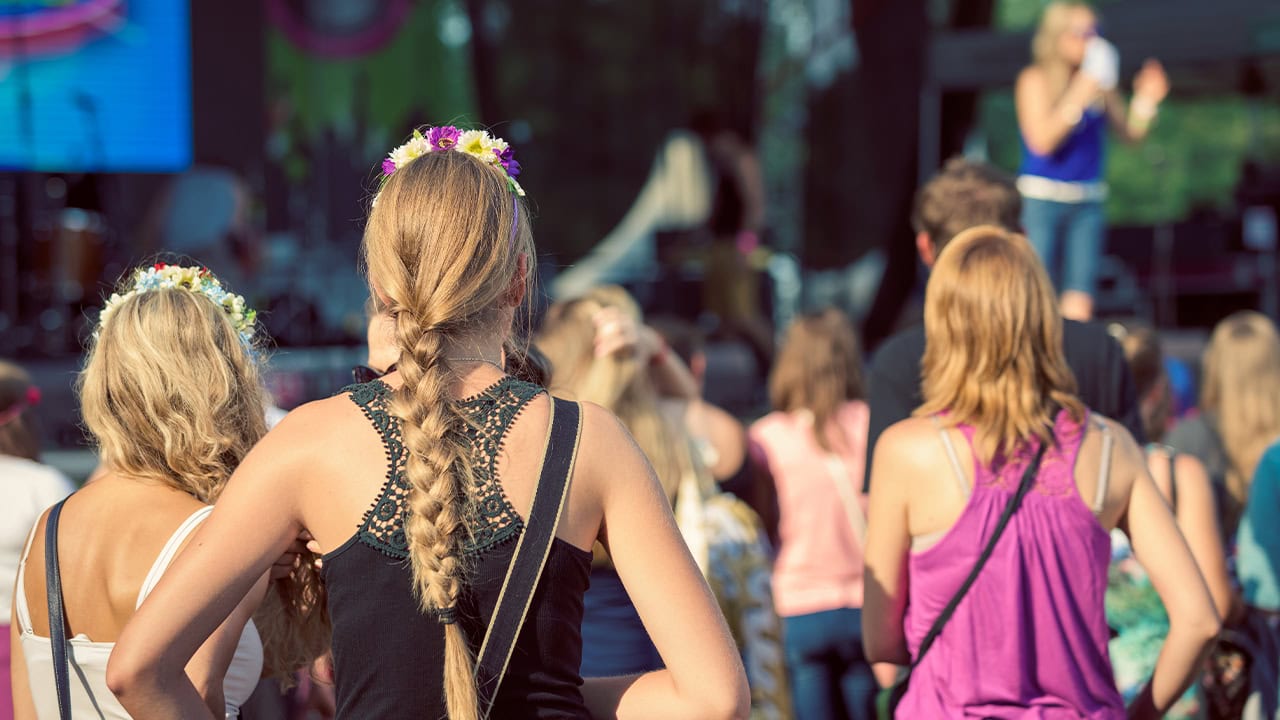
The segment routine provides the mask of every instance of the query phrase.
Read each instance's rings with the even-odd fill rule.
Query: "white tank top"
[[[105,680],[107,665],[114,643],[93,641],[82,633],[69,639],[71,715],[76,718],[96,718],[102,720],[131,720],[130,716],[108,689]],[[32,629],[24,582],[26,564],[35,532],[34,527],[22,556],[16,583],[15,604],[21,643],[38,720],[55,720],[59,717],[50,638],[35,635]],[[260,679],[263,662],[263,647],[255,626],[250,619],[243,631],[224,680],[225,716],[228,720],[239,717],[239,708],[249,697]],[[160,580],[185,540],[208,516],[213,507],[207,506],[190,515],[172,535],[153,564],[140,590],[135,607],[139,607]]]

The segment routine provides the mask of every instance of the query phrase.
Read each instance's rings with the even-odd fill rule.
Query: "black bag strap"
[[[531,510],[515,549],[477,661],[476,676],[481,718],[486,718],[491,710],[547,560],[566,502],[581,435],[581,406],[577,403],[553,398],[546,448]]]
[[[1042,443],[1032,461],[1025,470],[1017,491],[1007,504],[991,537],[967,578],[935,621],[923,640],[911,668],[918,666],[977,578],[992,553],[1010,520],[1021,504],[1025,496],[1033,485],[1048,443]]]
[[[53,668],[60,720],[71,720],[69,665],[67,633],[58,557],[57,539],[60,516],[65,499],[52,506],[48,514],[45,532],[45,562],[49,628],[53,659]]]

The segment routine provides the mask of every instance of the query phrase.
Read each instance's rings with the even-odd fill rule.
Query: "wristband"
[[[1135,118],[1149,122],[1158,114],[1158,103],[1149,99],[1139,96],[1135,96],[1130,103],[1130,114]]]

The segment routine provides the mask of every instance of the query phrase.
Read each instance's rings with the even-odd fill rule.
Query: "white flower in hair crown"
[[[248,309],[243,297],[225,290],[219,281],[207,268],[171,265],[161,262],[149,267],[139,268],[135,272],[131,288],[124,293],[113,293],[104,305],[99,318],[99,328],[105,327],[109,319],[121,302],[131,297],[148,292],[167,289],[183,289],[208,298],[225,312],[244,343],[251,346],[256,326],[257,310]]]
[[[407,142],[391,151],[382,164],[383,175],[387,177],[419,157],[433,152],[463,152],[502,170],[513,193],[521,197],[526,195],[516,178],[521,172],[520,163],[514,159],[512,147],[504,140],[491,135],[486,130],[462,130],[453,126],[427,127],[425,135],[421,130],[415,129],[412,138]]]

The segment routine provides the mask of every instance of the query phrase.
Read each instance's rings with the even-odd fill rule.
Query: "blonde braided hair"
[[[503,174],[466,153],[425,154],[387,177],[369,219],[362,246],[371,284],[395,320],[396,340],[401,352],[398,367],[403,383],[391,403],[391,413],[400,420],[407,457],[404,473],[411,488],[405,525],[415,589],[424,612],[437,615],[445,630],[444,687],[448,716],[455,720],[472,720],[479,717],[473,656],[466,637],[456,620],[458,600],[467,581],[462,546],[469,536],[466,521],[475,477],[465,432],[469,422],[451,398],[457,378],[445,360],[450,342],[493,330],[519,266],[519,255],[532,253],[532,237],[523,209],[518,213]],[[516,346],[506,342],[508,353]]]

